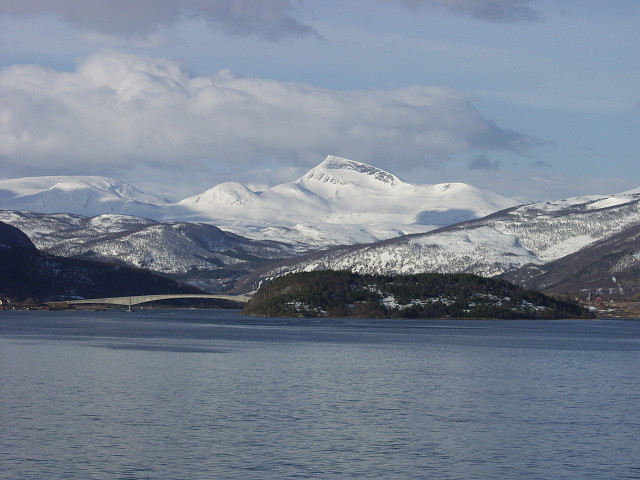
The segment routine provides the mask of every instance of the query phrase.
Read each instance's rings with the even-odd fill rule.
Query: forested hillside
[[[427,274],[391,276],[361,275],[343,271],[319,271],[289,274],[274,279],[259,289],[243,311],[247,314],[269,316],[349,317],[456,318],[500,318],[504,319],[527,318],[565,318],[588,317],[589,313],[577,304],[557,300],[538,292],[525,290],[504,280],[492,279],[470,274]]]

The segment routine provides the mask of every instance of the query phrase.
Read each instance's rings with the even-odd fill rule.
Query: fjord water
[[[0,477],[4,478],[256,479],[291,478],[403,478],[476,479],[499,478],[640,478],[640,320],[562,321],[438,321],[250,318],[230,311],[158,310],[130,312],[0,312]]]

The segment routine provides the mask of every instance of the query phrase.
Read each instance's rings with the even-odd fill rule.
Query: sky
[[[175,200],[199,193],[223,181],[238,181],[256,189],[297,179],[331,154],[380,167],[411,183],[463,182],[530,201],[551,200],[578,195],[616,193],[640,187],[640,0],[233,0],[0,0],[0,179],[47,175],[101,175],[120,179],[140,189]]]

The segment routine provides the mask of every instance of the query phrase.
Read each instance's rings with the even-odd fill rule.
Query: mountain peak
[[[329,155],[325,160],[302,177],[296,183],[312,191],[316,191],[319,186],[324,185],[323,191],[328,187],[335,191],[336,187],[349,185],[350,186],[378,189],[381,188],[394,188],[402,183],[397,177],[385,171],[367,164],[356,161],[335,156]]]
[[[336,169],[357,169],[363,167],[370,167],[370,166],[361,162],[332,155],[328,155],[323,162],[322,162],[315,168]]]

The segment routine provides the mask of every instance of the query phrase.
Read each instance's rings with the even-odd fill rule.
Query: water
[[[223,311],[153,311],[141,312],[0,312],[0,478],[242,479],[337,478],[536,479],[640,478],[640,320],[572,321],[420,321],[257,319]]]

